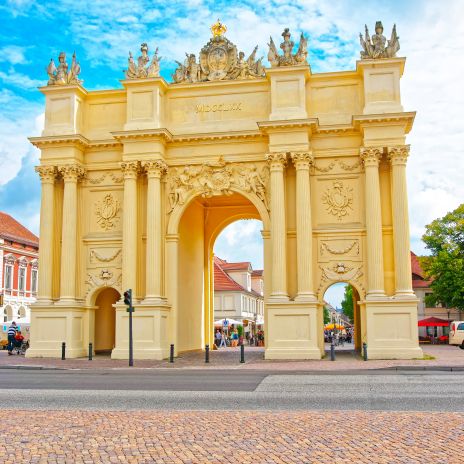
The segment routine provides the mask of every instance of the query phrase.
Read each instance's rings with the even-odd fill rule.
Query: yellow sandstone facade
[[[356,291],[356,344],[367,343],[370,359],[421,357],[417,334],[417,301],[412,290],[409,249],[406,165],[410,147],[404,142],[416,114],[402,110],[399,85],[406,59],[393,57],[368,58],[358,61],[354,71],[313,74],[306,60],[304,35],[296,55],[287,29],[280,56],[272,40],[269,57],[272,67],[264,69],[253,54],[246,62],[217,26],[208,45],[201,52],[199,65],[193,55],[177,69],[171,84],[159,76],[157,54],[147,70],[146,45],[137,67],[131,59],[122,90],[86,91],[75,76],[60,76],[61,68],[49,70],[50,84],[40,89],[46,98],[45,128],[41,136],[30,139],[42,151],[38,172],[42,181],[39,300],[32,309],[30,357],[58,357],[63,340],[69,357],[85,356],[91,341],[96,351],[110,350],[113,358],[128,358],[128,314],[120,299],[122,292],[132,287],[134,298],[134,358],[139,359],[167,358],[171,342],[177,352],[199,349],[213,342],[213,243],[224,227],[237,219],[254,218],[263,222],[265,293],[265,356],[269,359],[320,359],[324,354],[323,325],[323,298],[325,290],[335,282],[349,282]]]

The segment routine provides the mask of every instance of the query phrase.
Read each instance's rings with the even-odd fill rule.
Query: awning
[[[446,320],[434,317],[430,317],[425,319],[418,321],[418,326],[421,327],[445,327],[449,326],[450,322]]]
[[[232,319],[227,318],[228,324],[227,322],[226,327],[230,327],[232,325],[242,325],[244,324],[240,321],[239,321]],[[219,326],[223,327],[224,325],[224,320],[226,319],[221,319],[217,321],[216,320],[214,324],[216,327]]]

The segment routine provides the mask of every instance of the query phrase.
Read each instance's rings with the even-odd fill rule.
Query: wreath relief
[[[353,202],[353,192],[352,188],[343,186],[343,182],[339,181],[334,181],[332,188],[328,188],[326,192],[323,195],[322,199],[326,206],[326,210],[331,214],[337,217],[340,222],[343,217],[348,215],[350,211],[348,210],[353,210],[352,204]]]

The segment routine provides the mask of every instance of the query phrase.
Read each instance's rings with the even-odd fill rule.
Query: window
[[[5,268],[5,289],[11,290],[10,289],[12,288],[12,284],[13,266],[11,265],[6,265]]]
[[[37,269],[32,269],[31,278],[31,291],[32,293],[36,293],[37,291],[37,279],[38,273]]]
[[[461,324],[458,324],[457,330],[464,330],[464,323],[459,323]]]
[[[18,287],[19,291],[24,291],[25,289],[25,276],[26,268],[22,267],[20,267],[19,270],[18,283]]]

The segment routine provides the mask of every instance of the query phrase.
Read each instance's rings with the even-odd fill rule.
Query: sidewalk
[[[409,367],[415,369],[447,369],[464,370],[464,351],[455,346],[443,345],[429,345],[423,347],[424,354],[435,359],[415,360],[373,360],[365,362],[357,353],[341,347],[336,348],[336,361],[332,362],[328,352],[323,360],[284,361],[264,359],[264,349],[259,347],[245,347],[245,364],[240,363],[240,348],[229,348],[210,352],[210,363],[205,363],[205,353],[201,351],[185,353],[179,356],[172,365],[168,360],[157,361],[153,360],[134,360],[134,368],[153,369],[243,369],[289,371],[324,371],[388,369],[396,368],[403,369]],[[113,360],[107,355],[97,355],[91,362],[84,358],[66,360],[45,358],[27,358],[18,355],[8,356],[6,351],[0,351],[0,369],[10,368],[41,369],[120,369],[128,367],[128,360]]]

